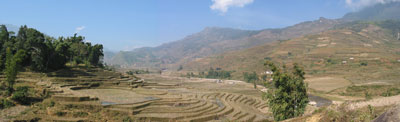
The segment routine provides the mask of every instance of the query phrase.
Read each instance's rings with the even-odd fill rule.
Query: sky
[[[280,28],[296,24],[305,21],[315,20],[321,17],[333,19],[340,18],[345,14],[373,4],[398,0],[2,0],[0,3],[0,24],[9,24],[17,26],[24,25],[38,30],[50,36],[56,37],[63,36],[71,36],[75,33],[86,37],[86,41],[93,43],[99,43],[104,45],[108,50],[117,51],[125,51],[140,47],[155,46],[165,43],[178,40],[200,31],[206,27],[225,27],[249,30],[258,30],[270,28]]]

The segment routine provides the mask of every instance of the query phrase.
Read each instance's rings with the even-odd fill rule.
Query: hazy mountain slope
[[[16,33],[18,32],[19,28],[19,27],[14,25],[8,24],[4,24],[0,23],[0,25],[4,25],[8,28],[7,29],[9,32],[12,31]]]
[[[398,19],[396,20],[400,19],[400,2],[391,2],[393,3],[379,4],[369,7],[365,8],[359,11],[346,14],[343,18],[343,20],[349,21],[366,20],[370,20],[375,21],[379,20]]]
[[[191,70],[195,71],[208,69],[209,67],[220,68],[227,70],[234,70],[236,77],[241,76],[241,72],[249,72],[256,71],[260,73],[265,70],[263,64],[266,59],[271,59],[275,62],[289,64],[298,63],[304,66],[308,75],[331,75],[344,77],[356,83],[372,81],[397,81],[398,78],[396,74],[400,71],[400,41],[397,36],[400,31],[393,28],[400,28],[400,22],[386,21],[375,23],[365,23],[359,22],[336,27],[336,29],[326,31],[321,33],[302,37],[284,41],[276,41],[259,46],[243,50],[226,53],[191,62],[184,66],[184,70]]]
[[[151,67],[159,68],[163,67],[174,68],[189,61],[198,60],[204,57],[216,54],[248,48],[276,40],[284,40],[308,34],[317,33],[331,28],[340,23],[339,21],[320,18],[320,20],[304,22],[296,25],[281,29],[268,29],[257,31],[240,30],[228,28],[218,28],[214,27],[210,28],[206,28],[201,32],[185,37],[184,39],[169,43],[156,47],[150,47],[136,49],[132,51],[117,53],[107,64],[116,64],[135,67]]]
[[[104,62],[109,62],[110,58],[111,60],[113,56],[114,57],[116,53],[109,50],[104,50],[103,54],[104,52]]]

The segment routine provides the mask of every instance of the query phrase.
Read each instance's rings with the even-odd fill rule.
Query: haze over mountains
[[[198,33],[186,37],[180,40],[155,47],[151,47],[139,48],[132,51],[122,52],[117,53],[110,59],[105,58],[106,64],[117,65],[121,65],[125,67],[136,68],[163,68],[176,69],[179,65],[192,64],[197,61],[204,61],[204,58],[210,56],[217,55],[233,51],[244,50],[270,42],[281,40],[285,40],[315,34],[329,30],[346,23],[354,21],[365,20],[377,20],[400,19],[399,15],[393,13],[400,13],[400,5],[397,1],[396,3],[384,4],[380,4],[370,7],[369,7],[357,12],[346,14],[343,18],[337,19],[328,19],[321,17],[319,20],[304,22],[284,28],[279,29],[249,30],[243,30],[228,28],[209,27]],[[207,68],[211,66],[203,66]]]

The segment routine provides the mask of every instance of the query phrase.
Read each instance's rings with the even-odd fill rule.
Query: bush
[[[8,108],[14,106],[14,105],[15,104],[10,101],[6,99],[0,99],[0,109],[3,109]]]
[[[86,112],[74,112],[73,115],[73,117],[84,117],[88,116],[88,113]]]
[[[368,63],[366,62],[362,62],[361,61],[360,66],[368,66]]]
[[[60,111],[59,112],[58,110],[55,114],[60,117],[60,116],[64,116],[68,113]]]
[[[133,122],[133,120],[129,117],[125,117],[123,120],[123,122]]]
[[[19,86],[21,87],[17,87],[15,92],[14,93],[11,97],[11,99],[22,104],[28,104],[30,102],[28,97],[29,95],[28,93],[29,87],[25,86]]]

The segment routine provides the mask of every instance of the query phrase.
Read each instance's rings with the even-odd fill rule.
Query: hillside
[[[184,39],[169,43],[167,43],[157,47],[148,47],[136,49],[132,51],[118,53],[110,60],[107,59],[107,64],[113,64],[136,68],[141,67],[164,68],[177,68],[180,64],[184,64],[189,61],[198,60],[204,57],[216,54],[243,49],[245,49],[272,41],[277,40],[283,40],[301,36],[304,35],[321,32],[327,30],[340,23],[339,21],[322,18],[318,20],[305,22],[292,26],[280,29],[268,29],[256,31],[242,30],[227,28],[209,27],[198,33],[185,37]]]
[[[400,14],[398,14],[400,11],[400,2],[390,2],[392,3],[380,4],[379,4],[362,9],[362,10],[346,14],[342,19],[343,20],[348,21],[352,21],[365,20],[372,21],[391,20],[396,20],[400,19]]]
[[[236,77],[240,77],[242,72],[256,71],[260,73],[266,70],[263,65],[263,61],[271,59],[275,62],[286,64],[298,63],[304,66],[309,76],[336,76],[345,78],[354,83],[369,82],[373,81],[378,82],[390,82],[398,80],[397,74],[400,69],[400,42],[398,35],[400,26],[398,21],[382,21],[384,22],[367,23],[359,22],[349,23],[335,27],[335,29],[330,30],[320,33],[283,41],[276,41],[252,48],[248,49],[221,54],[191,62],[184,66],[185,69],[195,71],[208,69],[210,67],[217,67],[222,69],[235,71]]]

